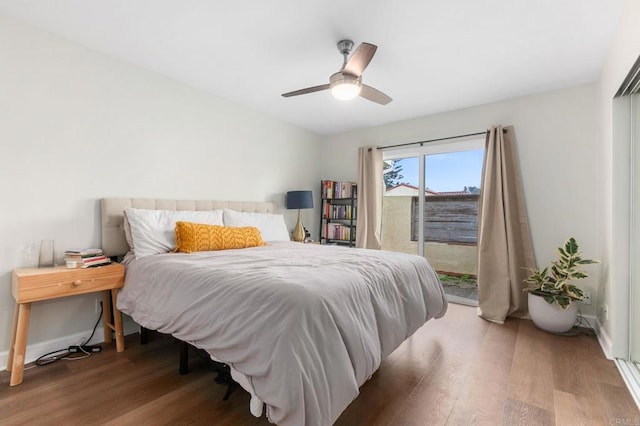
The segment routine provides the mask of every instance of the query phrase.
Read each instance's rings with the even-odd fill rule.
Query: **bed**
[[[192,253],[161,253],[130,260],[127,264],[125,286],[118,297],[118,307],[143,327],[171,335],[208,352],[212,359],[229,364],[233,378],[252,395],[251,412],[259,416],[263,405],[270,421],[279,425],[331,425],[358,394],[358,389],[378,368],[382,360],[429,319],[443,317],[447,306],[445,295],[436,274],[422,257],[397,253],[280,241],[268,241],[264,246]],[[223,209],[269,216],[276,212],[274,203],[246,203],[108,198],[102,200],[103,248],[109,256],[122,255],[130,251],[125,237],[123,212],[126,208],[157,210],[208,211]]]

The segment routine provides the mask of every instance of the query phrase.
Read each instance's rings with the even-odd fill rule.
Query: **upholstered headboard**
[[[132,208],[156,210],[181,210],[200,211],[220,209],[226,208],[242,212],[277,213],[276,203],[270,202],[249,202],[227,201],[187,200],[148,199],[138,198],[105,198],[101,200],[102,248],[107,256],[120,256],[126,254],[129,249],[124,232],[124,216],[123,212],[125,208]]]

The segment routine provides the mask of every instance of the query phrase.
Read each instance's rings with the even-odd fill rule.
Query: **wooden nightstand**
[[[122,317],[116,306],[118,289],[123,287],[125,270],[123,265],[116,263],[103,266],[83,269],[68,269],[64,266],[60,267],[20,269],[14,270],[12,276],[12,293],[16,302],[13,319],[13,325],[7,367],[7,371],[11,371],[10,386],[18,385],[23,382],[24,361],[29,323],[31,303],[51,299],[101,291],[103,298],[103,314],[104,336],[105,342],[112,342],[112,330],[115,331],[117,352],[122,352],[124,348],[124,338],[122,328]],[[109,313],[113,311],[113,325],[109,321]]]

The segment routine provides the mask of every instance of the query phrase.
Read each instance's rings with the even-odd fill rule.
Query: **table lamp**
[[[298,209],[298,216],[297,223],[293,232],[293,240],[299,242],[303,242],[305,238],[305,233],[301,216],[301,209],[306,209],[313,208],[313,200],[312,191],[288,191],[286,195],[286,209]]]

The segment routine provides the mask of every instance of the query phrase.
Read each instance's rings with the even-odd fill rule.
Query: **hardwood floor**
[[[595,338],[584,334],[574,337],[553,336],[536,329],[530,321],[511,319],[501,326],[477,318],[474,308],[451,304],[444,319],[430,321],[384,361],[381,367],[361,389],[361,394],[338,419],[337,425],[627,425],[640,425],[640,414],[613,362],[606,360]],[[26,370],[24,384],[9,388],[9,372],[0,373],[0,425],[66,424],[153,425],[268,425],[266,418],[256,419],[249,414],[249,396],[238,387],[227,401],[221,401],[226,388],[214,383],[215,373],[209,371],[203,358],[191,355],[191,372],[184,376],[177,375],[179,344],[164,336],[157,336],[147,345],[139,346],[136,335],[126,338],[127,350],[119,354],[111,346],[86,360],[57,362],[46,366]]]

